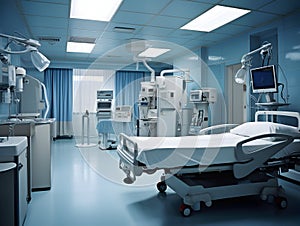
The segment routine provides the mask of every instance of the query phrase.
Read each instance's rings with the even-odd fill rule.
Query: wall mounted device
[[[116,106],[114,113],[114,121],[123,122],[131,122],[132,118],[132,107],[128,105],[124,105],[122,106]]]
[[[192,120],[191,121],[189,134],[197,134],[200,130],[205,128],[208,127],[209,123],[209,104],[214,103],[217,101],[217,90],[214,88],[204,88],[196,90],[191,90],[190,93],[190,97],[189,99],[193,106]]]

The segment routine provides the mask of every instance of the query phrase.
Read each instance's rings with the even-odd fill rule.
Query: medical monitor
[[[105,99],[112,100],[113,98],[113,90],[98,90],[97,93],[97,99]]]
[[[266,93],[277,92],[277,79],[275,71],[275,67],[274,65],[271,65],[262,67],[256,68],[250,69],[251,81],[253,93]]]
[[[98,102],[97,103],[97,108],[98,110],[105,109],[109,109],[113,106],[112,105],[111,101],[100,101]]]

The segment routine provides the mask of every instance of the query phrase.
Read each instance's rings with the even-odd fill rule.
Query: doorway
[[[241,68],[241,64],[237,64],[233,65],[227,66],[226,71],[226,78],[225,80],[226,88],[225,92],[227,109],[227,122],[230,123],[236,124],[240,124],[247,121],[246,92],[246,85],[237,84],[234,79],[236,72]]]

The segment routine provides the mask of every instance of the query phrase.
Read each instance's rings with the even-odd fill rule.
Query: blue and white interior
[[[284,170],[281,165],[279,184],[283,186],[289,205],[283,210],[275,209],[269,197],[265,203],[255,196],[242,196],[214,201],[212,207],[208,205],[188,218],[182,217],[176,209],[182,200],[170,187],[164,192],[157,192],[155,184],[161,180],[162,167],[152,174],[144,174],[133,181],[123,180],[128,166],[122,167],[117,147],[123,145],[122,141],[131,139],[120,138],[120,134],[131,137],[169,137],[178,139],[182,136],[199,136],[213,127],[226,124],[227,128],[255,121],[257,111],[283,112],[273,117],[273,121],[299,129],[297,121],[284,116],[300,113],[300,104],[298,100],[300,79],[300,0],[265,0],[255,1],[239,0],[124,0],[114,1],[115,11],[108,20],[88,18],[94,11],[98,17],[107,13],[92,0],[86,0],[79,8],[87,18],[76,18],[72,4],[81,0],[0,0],[0,70],[0,164],[1,198],[6,197],[10,212],[6,205],[0,205],[0,210],[8,216],[0,225],[142,225],[254,225],[298,225],[300,221],[297,211],[300,201],[299,190],[300,164],[295,164],[295,169]],[[245,14],[212,30],[188,30],[185,25],[215,7],[223,7],[217,22],[226,20],[222,13],[227,8],[244,10]],[[49,64],[43,68],[36,66],[38,58],[34,59],[32,53],[37,51],[49,59]],[[92,48],[88,51],[68,49],[72,43],[86,44]],[[142,55],[147,48],[157,48],[163,52],[156,56]],[[271,76],[269,81],[259,80],[266,72],[266,66]],[[214,19],[197,23],[205,26]],[[18,165],[27,165],[18,173]],[[21,137],[19,141],[9,139],[16,136]],[[293,133],[293,142],[300,138]],[[175,141],[168,138],[165,143]],[[238,82],[237,76],[244,78]],[[12,187],[15,192],[7,192]]]

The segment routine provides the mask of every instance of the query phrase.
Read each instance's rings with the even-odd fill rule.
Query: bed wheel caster
[[[163,181],[157,183],[157,188],[159,192],[165,192],[167,188],[167,186],[165,182]]]
[[[132,184],[134,181],[129,177],[127,177],[123,179],[123,182],[127,184]]]
[[[266,201],[268,198],[268,196],[264,194],[261,194],[260,196],[261,200]]]
[[[275,202],[280,209],[286,209],[288,205],[287,199],[284,197],[276,197],[275,200]]]
[[[208,207],[211,207],[212,205],[212,201],[208,201],[206,203],[205,201],[205,205]]]
[[[179,207],[181,208],[179,209],[181,214],[185,217],[189,217],[190,216],[192,212],[192,209],[189,205],[183,204]]]

